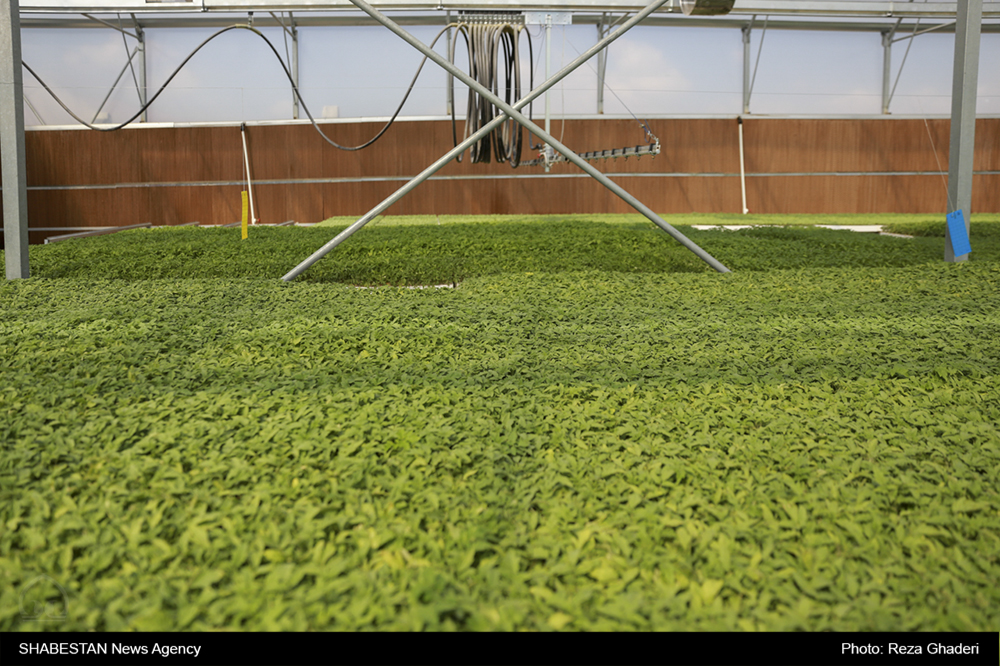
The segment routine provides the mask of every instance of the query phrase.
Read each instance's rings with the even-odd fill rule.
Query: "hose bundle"
[[[470,11],[471,16],[464,15],[455,28],[464,40],[469,54],[470,76],[507,103],[513,105],[521,98],[520,35],[525,26],[510,21],[510,17],[494,13],[477,16]],[[487,163],[494,159],[498,162],[509,162],[513,168],[521,163],[523,128],[516,121],[509,119],[470,148],[470,158],[473,163]],[[499,112],[492,104],[470,88],[468,96],[464,138],[467,138],[492,121]],[[454,105],[452,105],[453,140],[455,145],[459,143]],[[449,60],[454,63],[457,38],[451,41]],[[531,41],[529,36],[528,43],[531,60]],[[529,84],[533,89],[533,77]]]

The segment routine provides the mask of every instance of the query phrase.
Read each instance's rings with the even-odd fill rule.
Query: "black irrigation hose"
[[[340,145],[328,137],[317,124],[300,94],[292,76],[277,50],[268,38],[255,28],[245,25],[235,25],[221,29],[207,38],[192,51],[170,75],[159,89],[133,116],[123,123],[112,127],[99,127],[86,122],[71,110],[26,63],[22,62],[24,67],[68,114],[80,123],[93,130],[106,132],[119,130],[136,120],[157,98],[165,89],[170,82],[191,59],[199,51],[211,41],[225,32],[238,29],[247,30],[259,36],[270,48],[279,62],[292,87],[294,93],[301,104],[303,109],[317,131],[329,144],[341,150],[356,151],[370,146],[384,134],[396,119],[413,89],[427,58],[423,58],[402,100],[391,118],[373,138],[361,145],[350,147]],[[449,25],[439,32],[431,44],[431,49],[439,38],[453,26]]]
[[[498,64],[504,80],[503,97],[508,104],[513,104],[521,98],[519,39],[523,26],[506,23],[461,23],[457,29],[465,41],[469,54],[470,76],[500,97],[500,77],[498,73]],[[510,118],[500,126],[470,148],[470,156],[473,163],[490,162],[493,157],[499,162],[508,161],[515,168],[521,161],[523,128]],[[469,137],[495,118],[497,114],[495,107],[481,98],[479,94],[470,89],[468,98],[465,130],[464,137]],[[531,77],[529,87],[534,88],[533,73],[533,52],[530,35],[528,39]],[[453,102],[452,113],[453,143],[458,144],[455,106]],[[452,43],[448,60],[454,62],[456,39]]]

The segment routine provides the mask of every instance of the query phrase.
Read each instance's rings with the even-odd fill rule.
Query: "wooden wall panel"
[[[946,189],[939,175],[910,176],[780,176],[747,178],[748,207],[752,213],[891,213],[938,213],[943,218],[946,211]],[[1000,212],[1000,175],[975,175],[973,182],[973,212]]]
[[[131,127],[111,134],[80,130],[27,132],[29,223],[32,228],[125,225],[149,221],[155,224],[226,223],[238,220],[243,176],[242,142],[238,125],[176,128]],[[745,119],[748,208],[759,213],[915,212],[940,213],[945,209],[945,187],[939,174],[888,175],[901,172],[934,172],[947,167],[949,120],[896,119],[889,117],[870,119]],[[309,124],[249,126],[247,130],[258,219],[267,224],[287,221],[314,222],[336,215],[362,215],[447,151],[453,143],[450,121],[399,121],[370,149],[345,153],[326,144]],[[735,119],[658,119],[649,122],[664,151],[655,158],[604,160],[594,164],[654,210],[665,213],[740,211],[738,128]],[[506,164],[470,164],[467,153],[463,163],[452,162],[390,209],[389,214],[448,214],[628,212],[628,206],[588,177],[569,164],[556,164],[547,177],[541,167],[512,168]],[[552,132],[577,152],[599,150],[645,143],[644,133],[635,121],[616,119],[555,120]],[[1000,172],[1000,118],[977,120],[975,169]],[[1000,175],[986,173],[974,177],[974,212],[1000,212]],[[323,123],[324,132],[343,145],[357,145],[381,130],[381,123]],[[294,181],[389,178],[393,181],[271,183],[267,181]],[[108,189],[45,189],[58,186],[123,185]],[[530,159],[529,134],[523,133],[524,155]]]
[[[140,188],[120,188],[114,189],[39,191],[28,191],[28,228],[57,227],[86,227],[125,226],[149,221],[148,192]],[[56,234],[70,233],[57,230]]]
[[[26,131],[26,157],[28,185],[60,185],[109,184],[142,182],[141,160],[137,152],[142,139],[149,139],[141,133],[129,131],[101,132],[83,129],[60,131]]]
[[[242,146],[238,127],[202,127],[198,128],[155,128],[141,132],[137,154],[142,172],[141,182],[166,182],[237,181],[242,180],[243,168]]]
[[[887,119],[746,119],[745,126],[746,169],[750,172],[764,173],[787,172],[935,171],[948,169],[950,120]],[[1000,170],[1000,119],[978,119],[976,126],[976,148],[974,169],[979,170]]]
[[[147,209],[145,217],[142,221],[149,221],[155,226],[174,225],[183,224],[196,221],[206,225],[228,224],[239,221],[241,217],[240,186],[191,187],[147,188]]]

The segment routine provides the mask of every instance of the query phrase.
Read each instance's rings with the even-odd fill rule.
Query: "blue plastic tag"
[[[963,212],[959,209],[947,215],[947,224],[953,252],[956,257],[962,256],[971,252],[971,246],[965,223]]]

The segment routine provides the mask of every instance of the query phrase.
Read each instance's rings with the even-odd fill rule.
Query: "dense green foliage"
[[[899,214],[895,213],[857,214],[782,214],[696,213],[662,215],[663,219],[674,225],[739,225],[800,226],[833,225],[845,226],[866,225],[881,225],[888,228],[902,225],[944,223],[945,214]],[[558,222],[569,217],[565,215],[534,216],[512,215],[477,216],[473,215],[410,215],[406,216],[382,216],[375,224],[379,226],[403,226],[447,224],[486,224],[518,222]],[[647,224],[646,218],[637,213],[622,214],[587,214],[573,217],[608,224]],[[995,225],[1000,223],[1000,215],[993,213],[976,213],[973,220],[976,225]],[[320,226],[345,227],[356,221],[357,217],[340,216],[320,222]]]
[[[941,215],[930,219],[905,219],[888,221],[884,226],[884,230],[893,233],[905,234],[916,236],[944,237],[946,230],[946,222]],[[977,244],[981,241],[992,241],[1000,239],[1000,218],[996,216],[976,216],[970,226],[970,242]]]
[[[941,238],[902,239],[804,228],[691,234],[737,272],[724,276],[704,270],[655,229],[580,220],[551,224],[464,224],[464,233],[391,225],[364,231],[316,265],[308,281],[286,284],[274,279],[330,236],[330,229],[253,229],[247,243],[230,242],[231,230],[142,231],[31,248],[37,278],[0,284],[0,577],[0,629],[625,629],[994,630],[1000,620],[1000,272],[996,245],[974,240],[973,262],[944,265]],[[24,603],[58,599],[65,590],[67,619],[42,624],[23,617]],[[449,281],[448,268],[462,280],[457,289],[357,289],[331,280],[359,283]]]
[[[416,226],[375,221],[333,251],[300,278],[305,281],[342,282],[359,285],[407,285],[457,283],[478,276],[533,272],[557,273],[590,270],[637,273],[704,272],[712,269],[650,222],[623,216],[607,221],[595,221],[583,216],[559,218],[472,218],[467,221]],[[141,229],[106,236],[60,242],[37,249],[32,256],[33,274],[41,277],[149,279],[176,278],[279,278],[344,228],[345,224],[332,228],[253,228],[247,241],[241,241],[238,229],[207,228]],[[798,268],[907,266],[939,261],[943,255],[944,237],[899,238],[812,228],[767,226],[736,231],[701,231],[679,225],[681,231],[734,271],[755,271]],[[986,238],[974,237],[974,261],[1000,259],[1000,234]]]

